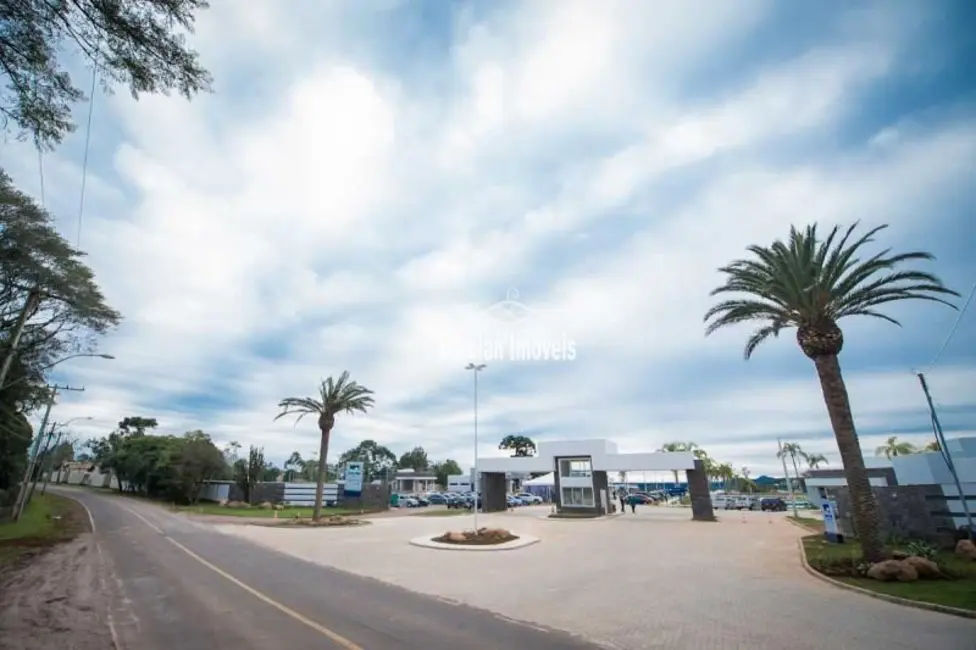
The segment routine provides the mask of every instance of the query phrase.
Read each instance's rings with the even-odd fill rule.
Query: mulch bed
[[[446,533],[438,537],[433,538],[432,541],[446,544],[479,546],[498,545],[517,540],[519,537],[507,531],[482,530],[477,532],[473,531],[466,531],[462,533],[464,539],[458,539],[455,533]]]

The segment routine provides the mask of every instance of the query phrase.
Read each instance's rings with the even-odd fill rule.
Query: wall
[[[201,500],[218,502],[231,500],[231,483],[227,482],[209,482],[202,485],[198,493],[198,499]]]
[[[361,495],[350,496],[340,493],[337,505],[341,507],[350,508],[360,508],[371,511],[380,510],[386,510],[390,508],[391,489],[391,485],[381,483],[364,485]]]
[[[940,544],[952,544],[954,527],[950,518],[945,515],[947,506],[944,496],[938,486],[928,485],[910,486],[873,487],[879,508],[882,534],[886,537],[895,536],[903,538],[921,539]],[[826,488],[829,498],[836,500],[839,532],[847,536],[856,536],[848,487]]]
[[[896,457],[891,460],[900,485],[938,485],[947,498],[947,507],[952,516],[956,527],[966,525],[965,513],[959,493],[948,466],[940,452],[929,452]],[[976,514],[976,437],[947,440],[947,447],[963,489],[963,493],[971,514]]]

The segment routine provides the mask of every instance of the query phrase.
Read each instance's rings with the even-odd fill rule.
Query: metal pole
[[[29,292],[23,308],[18,318],[17,322],[10,340],[9,349],[0,368],[0,386],[4,386],[5,381],[17,352],[18,345],[27,321],[35,310],[40,300],[40,293],[35,289],[31,289]]]
[[[49,397],[39,430],[20,487],[17,500],[14,509],[14,521],[18,521],[21,516],[25,505],[27,490],[34,464],[47,424],[59,387],[55,386],[50,390]]]
[[[926,380],[923,373],[917,373],[923,391],[930,411],[934,432],[942,455],[956,486],[967,522],[968,534],[971,540],[976,533],[974,529],[972,515],[968,506],[967,499],[950,454],[929,390]]]
[[[480,478],[478,472],[478,447],[479,443],[478,436],[478,377],[479,369],[475,366],[474,373],[474,461],[473,465],[474,469],[475,493],[474,504],[474,530],[478,531],[478,519],[479,503],[482,499]]]
[[[792,483],[789,476],[785,459],[782,453],[783,449],[781,439],[778,440],[779,455],[781,459],[785,477],[790,494],[793,508],[793,514],[794,518],[798,518],[798,513],[795,494]]]

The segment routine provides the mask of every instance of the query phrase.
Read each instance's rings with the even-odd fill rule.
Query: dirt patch
[[[0,650],[107,650],[114,647],[108,621],[108,603],[104,567],[92,536],[86,511],[76,501],[59,498],[53,517],[54,528],[43,536],[5,540],[1,548],[7,560],[0,571]]]

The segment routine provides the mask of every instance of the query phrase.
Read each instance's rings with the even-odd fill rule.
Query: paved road
[[[482,610],[450,603],[291,557],[218,532],[147,503],[80,490],[57,490],[86,504],[94,519],[96,538],[109,570],[114,576],[113,625],[122,648],[134,650],[255,650],[275,647],[356,650],[477,650],[523,648],[535,650],[593,650],[597,647],[561,633],[517,623]],[[475,579],[458,574],[457,580]]]

